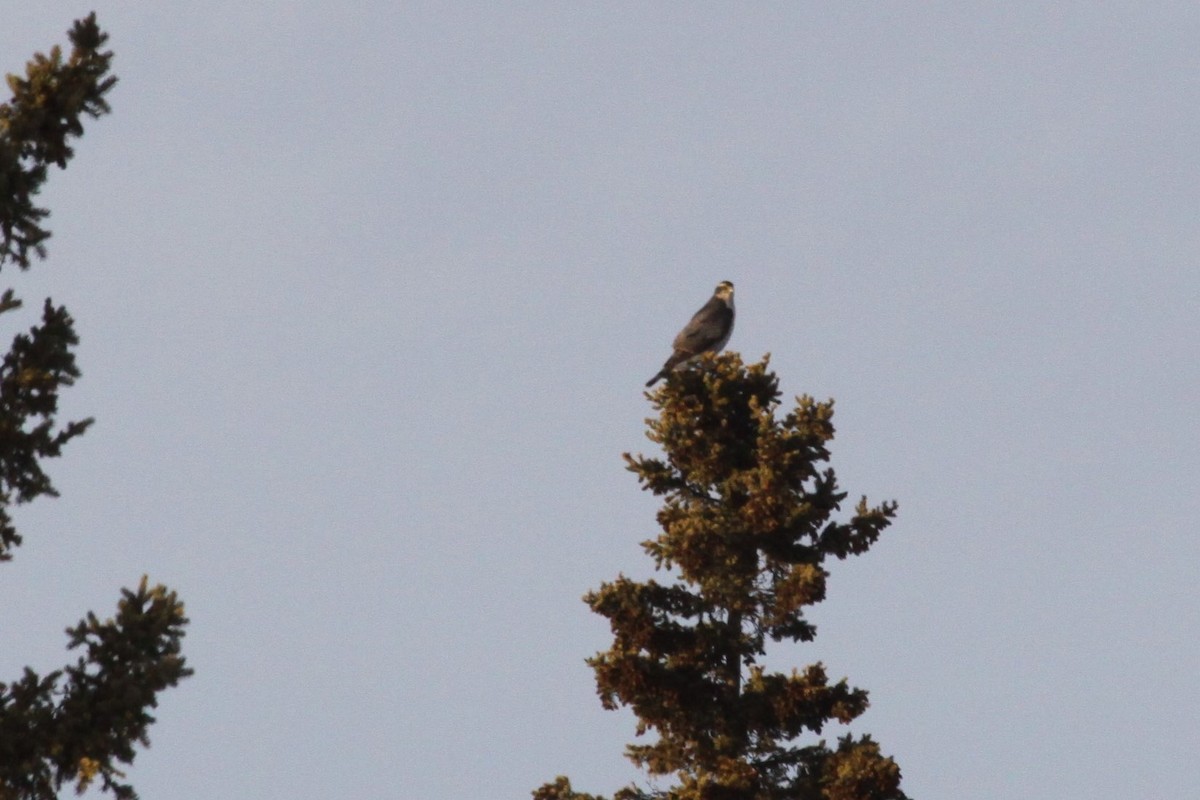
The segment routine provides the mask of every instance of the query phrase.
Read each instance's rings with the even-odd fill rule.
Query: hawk
[[[650,387],[675,369],[704,353],[720,351],[726,344],[733,330],[735,313],[733,299],[734,287],[731,281],[723,281],[717,285],[712,297],[692,318],[676,337],[672,345],[674,351],[657,374],[645,384]]]

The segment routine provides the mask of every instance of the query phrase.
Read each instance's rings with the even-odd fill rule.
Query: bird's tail
[[[681,364],[686,362],[695,355],[682,350],[676,350],[666,361],[660,371],[646,383],[646,387],[651,387],[659,380],[666,377]]]
[[[646,387],[651,387],[659,380],[666,377],[682,363],[688,360],[689,354],[683,351],[677,350],[667,359],[662,368],[657,374],[646,383]]]

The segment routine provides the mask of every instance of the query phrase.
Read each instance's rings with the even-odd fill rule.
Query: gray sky
[[[51,469],[63,498],[22,509],[17,521],[28,542],[3,569],[0,680],[65,662],[63,628],[91,608],[104,615],[143,572],[180,590],[192,621],[185,648],[197,676],[163,697],[152,745],[129,774],[144,798],[516,798],[563,772],[582,790],[609,793],[638,775],[621,754],[633,717],[600,709],[584,658],[609,644],[607,626],[578,597],[619,572],[645,576],[656,503],[622,467],[621,451],[645,451],[643,382],[661,365],[676,330],[724,278],[737,283],[739,322],[730,346],[752,361],[769,351],[786,393],[837,399],[834,465],[851,496],[900,500],[899,522],[869,555],[835,564],[817,642],[772,656],[783,667],[824,660],[831,674],[871,691],[872,708],[850,729],[873,735],[898,761],[914,798],[1187,798],[1200,780],[1198,567],[1197,311],[1200,306],[1200,8],[1193,3],[643,4],[96,2],[117,56],[113,114],[90,127],[73,164],[42,195],[52,212],[49,261],[6,278],[29,303],[24,328],[47,293],[75,313],[84,379],[67,396],[67,413],[99,420]],[[0,71],[15,71],[90,8],[27,2],[4,10]]]

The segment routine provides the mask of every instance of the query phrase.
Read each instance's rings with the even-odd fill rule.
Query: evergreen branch
[[[100,50],[109,37],[99,29],[94,14],[75,22],[68,34],[73,49],[65,61],[58,45],[47,54],[37,53],[27,65],[25,76],[7,75],[12,99],[0,107],[0,265],[9,259],[25,270],[31,265],[31,254],[45,258],[45,242],[52,234],[40,224],[50,213],[33,202],[47,178],[49,164],[64,168],[74,154],[69,140],[83,135],[82,116],[96,118],[110,112],[105,96],[118,80],[108,74],[113,53]]]
[[[69,647],[85,651],[75,664],[41,677],[27,668],[22,678],[10,685],[0,684],[0,797],[27,800],[54,800],[62,786],[72,782],[80,792],[96,781],[120,800],[137,800],[133,788],[124,782],[118,765],[133,763],[135,744],[148,745],[147,728],[155,720],[148,710],[157,706],[158,694],[192,674],[180,652],[187,620],[177,594],[160,585],[150,587],[144,576],[136,590],[123,589],[116,616],[102,622],[91,612],[69,631]]]
[[[72,351],[78,340],[72,319],[64,307],[56,307],[48,299],[44,306],[41,324],[14,338],[11,348],[0,363],[0,560],[11,559],[11,549],[21,542],[6,508],[12,503],[26,503],[41,495],[58,496],[56,491],[40,460],[60,456],[64,444],[85,431],[92,423],[92,418],[71,422],[61,428],[56,428],[59,394],[62,388],[73,384],[80,374]],[[18,304],[9,291],[0,301],[11,308]]]

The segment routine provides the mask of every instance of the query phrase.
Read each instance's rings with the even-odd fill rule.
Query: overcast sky
[[[736,282],[739,322],[729,346],[753,362],[769,351],[784,392],[837,400],[833,464],[850,495],[900,501],[898,522],[868,555],[834,564],[815,644],[775,652],[773,666],[815,662],[871,692],[872,707],[850,730],[873,735],[899,763],[913,798],[1186,799],[1200,782],[1200,662],[1197,313],[1200,305],[1200,7],[1193,3],[174,3],[96,2],[116,57],[112,115],[90,125],[67,172],[53,174],[42,199],[52,210],[48,261],[2,277],[28,301],[0,335],[30,325],[47,293],[77,317],[83,378],[66,396],[66,413],[99,420],[50,470],[63,496],[19,511],[26,543],[0,571],[0,681],[66,662],[64,627],[92,609],[105,616],[143,573],[180,591],[192,620],[184,650],[197,675],[166,695],[131,778],[143,798],[518,798],[563,772],[583,791],[608,793],[640,776],[622,755],[633,717],[601,710],[584,657],[609,646],[608,626],[578,599],[602,581],[651,569],[637,543],[655,534],[655,502],[622,467],[621,451],[645,451],[643,384],[660,366],[678,329],[724,278]],[[0,71],[18,71],[91,7],[10,2],[0,26]]]

